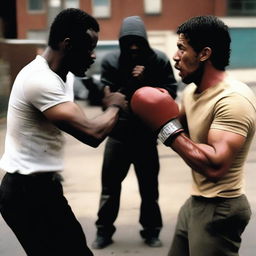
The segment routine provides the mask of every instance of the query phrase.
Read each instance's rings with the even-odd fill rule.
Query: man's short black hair
[[[96,19],[82,10],[74,8],[69,8],[60,12],[55,18],[51,26],[50,31],[48,43],[49,46],[57,51],[59,42],[60,42],[66,38],[70,38],[75,41],[78,41],[84,37],[88,29],[92,29],[96,32],[99,32],[99,25]]]
[[[205,47],[209,47],[213,50],[210,59],[214,67],[220,70],[225,70],[225,68],[229,63],[230,54],[231,50],[230,48],[231,40],[228,27],[218,18],[210,15],[206,16],[200,16],[194,17],[190,19],[178,27],[177,34],[183,34],[188,41],[192,48],[198,53]]]

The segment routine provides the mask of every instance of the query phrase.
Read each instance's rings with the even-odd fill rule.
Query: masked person
[[[98,218],[96,222],[97,233],[96,238],[91,247],[97,249],[102,249],[113,242],[112,237],[116,229],[114,223],[118,215],[122,182],[125,178],[131,165],[133,164],[138,181],[140,195],[141,199],[140,214],[139,221],[143,228],[140,233],[146,244],[153,247],[158,247],[162,245],[159,236],[162,226],[162,219],[160,209],[158,202],[159,194],[158,187],[159,163],[159,159],[156,140],[156,135],[129,111],[122,111],[116,127],[111,133],[107,141],[105,148],[102,170],[102,188],[98,213]],[[132,16],[124,19],[120,31],[119,42],[120,50],[107,54],[102,62],[102,67],[101,80],[103,84],[109,86],[112,91],[119,91],[126,95],[126,98],[129,102],[135,90],[144,86],[149,85],[164,88],[175,98],[177,86],[171,65],[166,55],[162,52],[151,48],[148,41],[145,27],[141,18],[137,16]]]
[[[120,109],[126,107],[125,97],[119,93],[112,93],[106,88],[104,100],[105,112],[92,120],[88,119],[82,109],[73,101],[71,89],[65,79],[69,71],[78,76],[83,76],[88,67],[92,64],[95,58],[94,50],[98,39],[99,25],[95,19],[81,10],[72,8],[64,10],[58,14],[51,25],[48,45],[43,53],[37,57],[20,71],[15,80],[10,96],[7,117],[7,128],[4,153],[0,162],[0,168],[6,172],[0,186],[0,210],[4,219],[13,231],[26,252],[29,256],[55,256],[72,255],[89,256],[93,255],[87,246],[86,239],[81,226],[74,215],[63,193],[60,174],[63,169],[63,152],[64,138],[61,130],[70,134],[82,142],[96,148],[101,143],[117,122]]]

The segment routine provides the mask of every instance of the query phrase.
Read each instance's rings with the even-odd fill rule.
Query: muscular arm
[[[80,141],[93,147],[97,147],[105,138],[112,129],[116,122],[118,117],[118,113],[119,109],[116,107],[110,107],[104,112],[100,115],[93,119],[88,119],[82,109],[76,104],[72,102],[65,102],[50,108],[43,112],[47,119],[54,123],[58,128],[64,131],[73,136]]]
[[[236,154],[244,143],[245,139],[244,137],[235,133],[214,129],[212,129],[209,131],[207,144],[198,144],[189,139],[183,132],[175,138],[170,146],[173,150],[177,152],[192,169],[197,172],[205,176],[213,181],[217,181],[225,175],[229,169],[234,158]]]
[[[222,107],[224,104],[219,105],[215,112],[215,126],[220,127],[228,127],[227,131],[215,128],[208,131],[207,138],[205,144],[196,143],[190,139],[185,134],[182,126],[178,121],[179,117],[182,122],[186,124],[186,116],[183,108],[180,113],[176,103],[172,98],[168,96],[166,92],[158,88],[143,87],[134,93],[131,103],[131,107],[135,114],[139,116],[142,120],[150,126],[152,130],[158,131],[158,137],[165,145],[170,147],[179,154],[192,169],[213,181],[217,181],[227,173],[237,153],[242,147],[245,142],[250,127],[254,127],[255,111],[253,107],[245,100],[243,106],[236,106],[236,97],[233,97],[234,103],[227,109]],[[237,123],[241,126],[237,133],[232,131],[236,129]],[[236,120],[236,126],[230,122],[230,120]],[[240,109],[240,116],[236,114]],[[229,98],[229,103],[232,101]],[[245,135],[239,135],[240,133]]]

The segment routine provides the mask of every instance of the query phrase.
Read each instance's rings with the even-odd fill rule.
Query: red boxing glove
[[[158,137],[166,146],[174,135],[183,131],[183,129],[178,119],[177,118],[179,114],[179,109],[176,103],[165,89],[160,88],[148,87],[147,86],[139,89],[133,94],[131,101],[131,108],[133,112],[137,115],[154,130],[160,130]]]

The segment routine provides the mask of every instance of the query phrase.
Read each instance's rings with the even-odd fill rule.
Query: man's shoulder
[[[33,94],[33,93],[37,94],[41,92],[47,92],[55,89],[59,90],[59,88],[63,88],[63,84],[64,84],[59,76],[48,67],[37,63],[33,63],[30,67],[28,66],[23,70],[17,78],[15,85],[21,86],[26,94]]]
[[[44,82],[49,76],[53,78],[55,73],[51,70],[43,57],[42,57],[38,55],[36,58],[29,63],[21,70],[19,74],[23,75],[23,77],[27,77],[27,79],[34,79],[39,80],[43,79]]]
[[[244,83],[235,79],[232,77],[228,77],[225,81],[227,86],[226,93],[227,94],[231,97],[242,97],[244,98],[253,105],[253,106],[256,110],[256,97],[254,93],[250,87]]]

